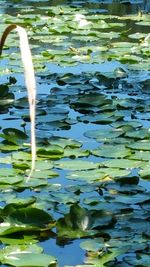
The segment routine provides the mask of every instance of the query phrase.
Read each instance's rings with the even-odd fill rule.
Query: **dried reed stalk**
[[[36,145],[35,126],[35,115],[36,95],[36,86],[34,70],[33,66],[32,57],[28,41],[27,33],[26,33],[25,29],[15,24],[12,24],[7,27],[4,32],[1,38],[0,43],[0,55],[2,54],[2,50],[5,43],[5,41],[8,35],[12,30],[16,29],[19,35],[20,41],[20,48],[22,61],[24,68],[24,72],[26,87],[27,87],[29,106],[30,113],[31,129],[31,150],[32,160],[30,173],[27,179],[27,181],[29,180],[35,167],[36,153]]]

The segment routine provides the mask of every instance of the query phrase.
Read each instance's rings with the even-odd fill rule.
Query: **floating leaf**
[[[146,161],[150,161],[150,155],[149,151],[143,151],[139,150],[139,151],[136,150],[132,155],[131,153],[130,159],[139,160]]]
[[[94,169],[98,168],[99,164],[93,162],[81,160],[68,160],[64,161],[61,161],[55,164],[56,167],[61,169],[74,170],[87,170]]]
[[[94,238],[96,239],[91,239],[80,243],[80,247],[85,250],[90,251],[95,251],[93,252],[101,250],[105,248],[104,240],[101,238]]]
[[[148,129],[138,129],[137,131],[133,130],[131,131],[127,131],[125,135],[125,136],[130,137],[136,139],[149,139],[150,137],[150,133]]]
[[[2,263],[3,264],[10,264],[8,265],[19,267],[23,266],[30,267],[28,266],[43,267],[47,267],[52,265],[56,263],[56,259],[52,256],[50,256],[46,254],[42,254],[41,251],[42,249],[36,245],[25,246],[19,246],[15,245],[13,246],[8,246],[1,250],[0,255],[0,260]]]
[[[27,208],[21,208],[12,210],[8,216],[5,220],[5,222],[2,222],[0,225],[0,234],[1,236],[10,234],[18,232],[36,231],[40,231],[43,229],[47,229],[47,225],[51,223],[52,223],[52,217],[47,213],[42,210],[35,208],[25,207]],[[5,209],[6,211],[6,206]]]
[[[124,257],[125,262],[129,263],[129,264],[131,263],[135,265],[133,266],[141,266],[139,265],[147,267],[149,266],[149,255],[147,254],[140,254],[139,253],[138,258],[132,256],[128,256]]]
[[[127,159],[110,159],[112,160],[108,160],[101,162],[101,165],[104,166],[114,168],[129,169],[140,167],[142,162],[140,161],[131,160]]]
[[[117,167],[112,166],[112,167],[105,168],[101,167],[100,170],[105,176],[106,177],[108,176],[112,178],[116,178],[128,176],[130,173],[131,172],[130,169],[119,168]],[[106,164],[107,166],[107,163]]]
[[[38,156],[52,159],[57,159],[63,157],[64,150],[58,145],[49,145],[49,146],[38,148],[37,151]]]
[[[74,149],[69,147],[66,147],[64,151],[64,157],[76,158],[81,157],[88,157],[90,153],[88,150],[86,150],[75,148]]]
[[[148,163],[143,170],[142,168],[139,172],[140,176],[144,179],[145,179],[149,180],[150,178],[150,167]]]
[[[27,139],[28,137],[23,131],[13,128],[6,128],[3,130],[3,134],[0,134],[0,136],[9,142],[12,143],[16,145],[18,145]]]
[[[149,151],[150,149],[150,145],[149,141],[145,140],[140,141],[142,142],[139,141],[132,144],[132,143],[127,145],[127,147],[132,148],[130,149],[140,150],[144,150],[145,152],[145,150]]]
[[[130,150],[128,149],[123,145],[115,145],[115,149],[114,150],[114,145],[103,145],[102,147],[92,150],[92,154],[97,156],[111,158],[123,158],[130,155]]]
[[[98,169],[90,170],[91,169],[84,171],[84,170],[72,172],[67,175],[68,180],[69,179],[85,181],[88,183],[92,183],[94,181],[101,181],[107,174],[102,171],[100,170],[102,169]]]
[[[96,141],[106,141],[108,139],[116,138],[122,135],[123,131],[122,133],[122,128],[121,130],[109,129],[101,129],[101,128],[98,130],[91,130],[84,133],[85,136],[90,138],[94,138],[98,140]]]

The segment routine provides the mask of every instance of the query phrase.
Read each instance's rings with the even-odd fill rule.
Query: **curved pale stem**
[[[30,173],[27,180],[29,180],[35,167],[36,153],[36,145],[35,126],[35,115],[36,95],[36,86],[34,70],[33,65],[31,52],[29,46],[27,34],[24,28],[21,27],[15,24],[12,24],[6,28],[1,38],[0,43],[0,55],[2,54],[2,50],[6,39],[8,35],[12,30],[16,29],[19,35],[20,41],[20,48],[22,61],[24,68],[25,81],[28,93],[28,97],[30,113],[31,129],[31,147],[32,161]]]

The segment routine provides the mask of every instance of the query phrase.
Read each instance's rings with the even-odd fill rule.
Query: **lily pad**
[[[49,146],[38,148],[37,153],[39,157],[47,158],[52,159],[57,159],[63,157],[64,150],[58,145],[49,145]]]
[[[80,243],[80,247],[85,250],[90,251],[94,251],[92,252],[98,251],[104,249],[105,246],[104,241],[102,238],[94,238],[96,239],[91,239]]]
[[[90,170],[90,169],[85,171],[83,170],[79,171],[75,171],[68,174],[67,177],[69,179],[77,180],[82,181],[86,181],[88,183],[92,183],[94,181],[101,181],[107,174],[102,171],[100,170],[102,169],[98,169]]]
[[[26,140],[28,137],[23,131],[13,128],[6,128],[3,130],[3,134],[0,134],[0,136],[9,142],[14,144],[17,145],[22,144],[22,142]]]
[[[52,223],[52,217],[47,213],[42,210],[35,208],[25,207],[27,208],[21,208],[12,210],[8,216],[6,217],[5,221],[0,224],[0,235],[2,236],[18,232],[36,231],[40,231],[43,229],[47,229],[48,225],[48,224]]]
[[[123,145],[115,145],[115,147],[114,149],[114,145],[103,145],[102,147],[92,150],[92,154],[96,156],[111,158],[124,158],[130,155],[130,153],[131,153],[129,149],[128,149]]]
[[[150,144],[148,140],[141,140],[143,141],[139,141],[137,142],[132,144],[132,143],[127,145],[127,147],[128,147],[135,150],[141,150],[145,151],[145,150],[149,151],[150,149]]]
[[[101,129],[101,128],[98,130],[91,130],[84,133],[85,136],[87,137],[96,139],[98,141],[108,141],[106,140],[116,138],[122,135],[123,133],[122,128],[121,130],[117,129],[118,130],[112,129]]]
[[[142,162],[140,161],[131,160],[127,159],[110,159],[112,160],[108,160],[101,162],[101,166],[104,166],[114,168],[127,169],[131,169],[136,168],[141,166]]]
[[[73,159],[75,160],[68,160],[64,161],[62,160],[54,165],[56,166],[56,167],[60,169],[73,170],[90,170],[98,168],[99,164],[98,163],[90,162],[92,161],[79,160]]]
[[[8,265],[19,267],[23,266],[30,267],[28,266],[43,267],[50,266],[56,263],[56,259],[52,256],[46,254],[42,254],[41,251],[42,249],[36,245],[24,246],[19,246],[15,245],[13,246],[8,246],[1,250],[0,255],[0,260],[2,263],[3,264],[10,264]]]

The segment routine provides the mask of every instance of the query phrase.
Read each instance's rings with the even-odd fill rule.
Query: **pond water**
[[[109,266],[114,267],[149,266],[149,210],[150,188],[149,178],[150,168],[150,135],[149,131],[150,125],[150,75],[149,46],[150,42],[149,29],[150,24],[149,1],[60,1],[22,1],[14,1],[0,1],[1,8],[0,12],[1,34],[7,24],[16,23],[26,28],[31,46],[36,75],[37,87],[37,115],[36,122],[37,144],[37,170],[29,182],[25,182],[30,160],[29,140],[30,134],[30,129],[28,104],[22,65],[18,49],[18,39],[13,32],[8,39],[0,64],[1,85],[0,112],[0,125],[1,129],[0,142],[0,178],[1,228],[0,233],[1,247],[0,258],[1,266],[50,266],[66,267],[81,266]],[[25,257],[26,252],[32,254],[31,260]],[[40,255],[41,263],[36,259]],[[15,129],[22,131],[16,133]],[[54,259],[49,258],[50,254]],[[23,137],[24,132],[27,136]]]

